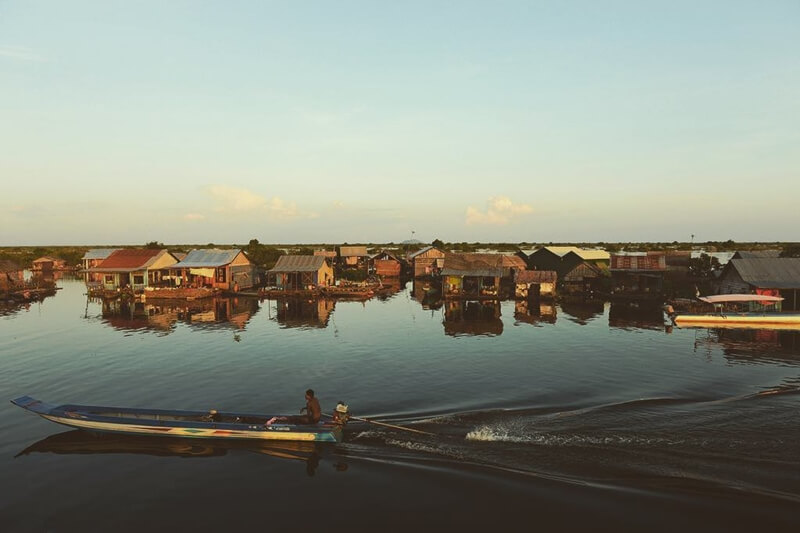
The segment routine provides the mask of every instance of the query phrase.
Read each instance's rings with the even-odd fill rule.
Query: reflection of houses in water
[[[428,310],[434,310],[442,308],[442,300],[439,288],[439,284],[428,280],[418,279],[413,280],[413,298],[419,302],[423,309]]]
[[[566,315],[566,318],[580,325],[585,325],[591,321],[604,313],[605,307],[605,302],[601,300],[587,299],[566,299],[560,302],[561,311]]]
[[[475,335],[498,336],[503,333],[503,323],[500,318],[501,314],[500,302],[495,300],[448,300],[445,304],[445,317],[443,322],[446,335],[456,336],[463,335]]]
[[[335,307],[335,301],[328,299],[311,299],[290,298],[286,299],[281,299],[276,301],[277,311],[276,316],[272,318],[282,326],[288,328],[325,328],[328,324],[329,318]]]
[[[516,321],[531,324],[548,323],[555,324],[557,316],[556,307],[552,302],[543,303],[533,299],[515,300],[515,312],[514,317]]]
[[[245,329],[247,322],[258,309],[258,301],[248,298],[221,297],[196,300],[156,300],[149,302],[121,299],[101,300],[103,320],[116,329],[127,330],[152,330],[166,333],[170,333],[179,321],[200,327],[232,327],[236,329]]]
[[[712,347],[719,346],[722,350],[725,358],[729,363],[750,364],[773,364],[777,362],[794,366],[800,366],[800,332],[791,330],[779,330],[737,329],[719,328],[706,330],[705,336],[696,334],[694,346],[695,352],[705,352],[710,356]]]
[[[399,278],[386,278],[381,280],[381,285],[376,291],[376,297],[378,300],[385,301],[402,291],[405,285]]]
[[[138,301],[118,299],[109,300],[101,299],[103,321],[116,329],[125,330],[151,330],[169,333],[174,329],[174,325],[180,317],[180,311],[175,307],[164,305],[154,305]]]
[[[222,328],[231,327],[242,330],[246,327],[247,323],[250,319],[259,309],[259,305],[257,300],[251,298],[241,297],[221,297],[207,300],[212,304],[210,309],[197,313],[189,311],[185,321],[191,324],[196,324],[203,327],[218,327]]]
[[[639,329],[662,330],[666,327],[671,327],[672,323],[670,319],[665,317],[664,313],[661,309],[653,308],[649,306],[637,307],[633,307],[625,303],[611,302],[609,312],[609,326],[614,328],[629,329]]]

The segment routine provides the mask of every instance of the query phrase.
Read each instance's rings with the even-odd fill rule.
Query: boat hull
[[[779,315],[759,314],[734,314],[678,315],[675,319],[675,323],[680,327],[723,328],[782,329],[800,330],[800,315],[794,314]]]
[[[301,441],[312,442],[340,442],[342,438],[342,427],[334,424],[317,424],[305,425],[274,423],[270,425],[263,424],[272,416],[229,413],[218,413],[218,419],[208,420],[209,413],[197,411],[146,410],[97,406],[68,405],[54,406],[24,395],[11,402],[46,419],[69,427],[98,432],[188,438],[243,440]]]

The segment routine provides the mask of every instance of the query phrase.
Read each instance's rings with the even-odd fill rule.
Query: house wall
[[[56,264],[52,261],[36,261],[38,262],[33,262],[32,266],[32,270],[37,271],[44,271],[53,270]]]
[[[645,255],[612,255],[610,265],[612,269],[629,270],[666,270],[666,256],[664,253],[650,252]]]
[[[177,259],[167,252],[162,252],[164,253],[159,254],[156,259],[148,268],[150,270],[165,269],[177,263]]]
[[[239,290],[251,288],[255,285],[255,266],[248,262],[247,264],[237,265],[233,265],[229,267],[228,286],[226,290],[237,286]]]
[[[335,283],[334,270],[332,266],[326,261],[323,265],[317,272],[317,286],[332,285]]]
[[[401,270],[401,265],[399,261],[390,259],[388,260],[375,260],[374,264],[376,274],[380,276],[391,277],[399,277]]]
[[[583,281],[589,279],[594,279],[598,277],[598,273],[585,263],[582,263],[568,272],[563,277],[563,281],[568,282]]]
[[[5,272],[0,272],[0,290],[7,291],[23,284],[24,282],[24,275],[23,271],[9,271]]]
[[[742,279],[738,272],[735,268],[728,268],[724,276],[719,281],[719,294],[745,294],[750,292],[750,285]]]
[[[556,287],[554,283],[517,283],[515,287],[515,296],[519,298],[526,298],[538,293],[539,297],[552,298],[556,295]]]

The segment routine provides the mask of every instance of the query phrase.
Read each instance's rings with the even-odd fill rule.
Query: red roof
[[[110,269],[130,269],[144,266],[149,261],[160,253],[162,249],[121,249],[115,251],[99,264],[96,268]]]

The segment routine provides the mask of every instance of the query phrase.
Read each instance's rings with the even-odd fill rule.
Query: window
[[[106,284],[113,284],[114,282],[114,276],[112,275],[105,275],[104,278]]]
[[[142,275],[134,275],[133,278],[133,283],[136,285],[143,285],[144,283],[144,276]]]

